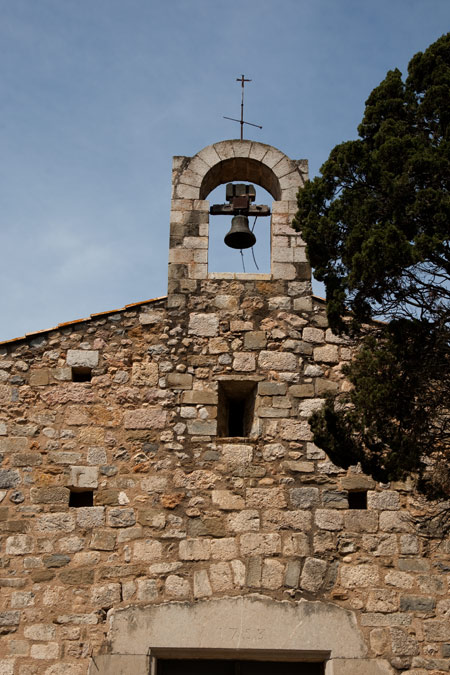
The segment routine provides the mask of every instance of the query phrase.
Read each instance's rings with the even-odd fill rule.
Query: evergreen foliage
[[[360,462],[364,470],[380,481],[402,479],[412,474],[421,488],[428,496],[450,496],[450,428],[450,355],[450,32],[411,59],[405,82],[399,70],[393,70],[369,96],[362,121],[358,128],[359,138],[336,146],[321,169],[321,176],[312,180],[299,194],[295,228],[301,229],[316,278],[325,283],[329,324],[335,332],[358,337],[360,349],[346,372],[354,387],[350,393],[328,399],[324,409],[311,418],[316,443],[326,451],[335,463],[344,467]]]

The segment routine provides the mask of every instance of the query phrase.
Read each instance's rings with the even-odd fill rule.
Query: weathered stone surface
[[[181,560],[208,560],[211,555],[211,542],[207,539],[187,539],[179,543],[179,552]]]
[[[258,364],[260,368],[278,371],[295,371],[298,367],[298,359],[293,353],[289,353],[266,351],[261,351],[258,358]]]
[[[124,427],[127,429],[161,429],[165,427],[167,415],[166,411],[158,407],[149,407],[127,411],[124,414]]]
[[[193,375],[186,373],[174,373],[169,373],[167,376],[167,383],[169,387],[176,389],[192,389]]]
[[[34,550],[34,541],[32,537],[28,535],[22,534],[18,534],[8,537],[6,540],[6,553],[10,555],[22,555],[30,553]]]
[[[323,582],[327,567],[326,561],[316,558],[306,558],[301,575],[300,582],[300,587],[304,590],[312,592],[318,591]]]
[[[212,504],[223,510],[236,510],[243,509],[245,505],[245,501],[242,497],[231,492],[227,490],[213,490],[211,494],[212,498]]]
[[[219,317],[215,314],[191,313],[189,320],[188,332],[193,335],[205,337],[213,337],[217,335],[219,323]]]
[[[162,554],[162,545],[159,541],[155,540],[142,540],[134,543],[133,548],[133,556],[136,560],[151,561],[161,558]]]
[[[98,474],[99,472],[97,467],[89,466],[71,466],[70,468],[69,485],[79,488],[96,488],[98,485]]]
[[[99,359],[99,352],[96,350],[89,350],[69,349],[67,353],[66,361],[68,366],[77,367],[83,367],[94,368],[98,365]]]
[[[0,471],[0,489],[15,488],[21,481],[19,472],[15,470],[10,470],[4,469]]]
[[[366,588],[375,586],[379,580],[379,573],[378,569],[375,565],[365,564],[360,564],[355,566],[346,566],[341,568],[341,579],[342,585],[346,588]]]
[[[106,524],[111,527],[130,527],[135,524],[136,520],[134,509],[130,508],[110,508],[107,512]]]

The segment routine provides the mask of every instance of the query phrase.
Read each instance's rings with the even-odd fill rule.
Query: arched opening
[[[200,199],[206,199],[209,194],[219,185],[230,182],[245,182],[254,183],[260,186],[270,193],[273,199],[277,200],[281,200],[281,189],[279,180],[271,168],[259,161],[248,157],[234,157],[220,162],[213,166],[204,176],[200,188]]]
[[[259,217],[249,216],[249,227],[256,237],[256,242],[253,247],[242,251],[230,248],[224,243],[224,238],[231,226],[232,217],[228,215],[209,215],[208,268],[208,273],[247,273],[254,274],[258,273],[269,274],[271,270],[271,216]],[[256,191],[256,198],[254,203],[260,205],[267,205],[272,211],[272,195],[259,185],[255,185]],[[207,196],[210,204],[225,204],[225,185],[220,184]]]

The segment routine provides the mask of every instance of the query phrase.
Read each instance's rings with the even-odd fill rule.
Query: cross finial
[[[240,78],[236,78],[236,82],[241,82],[242,93],[241,98],[241,116],[240,120],[234,118],[226,117],[223,118],[238,122],[239,122],[241,128],[240,139],[243,140],[243,128],[244,124],[256,127],[262,129],[262,126],[244,121],[243,110],[244,112],[244,90],[245,82],[251,82],[252,80],[247,78],[242,74]]]

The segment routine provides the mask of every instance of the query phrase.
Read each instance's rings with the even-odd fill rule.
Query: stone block
[[[319,344],[324,342],[324,331],[321,329],[313,327],[304,327],[302,333],[302,338],[305,342],[309,342]]]
[[[332,509],[317,509],[315,516],[315,521],[317,525],[320,529],[331,531],[339,531],[343,529],[344,521],[343,515],[341,511],[336,510]]]
[[[146,492],[150,494],[155,493],[162,493],[168,490],[169,485],[168,478],[164,476],[148,476],[143,479],[141,483],[142,489]]]
[[[199,436],[213,436],[217,435],[217,420],[189,420],[187,423],[187,429],[189,434]]]
[[[121,583],[111,583],[106,585],[94,586],[91,591],[91,603],[96,606],[101,607],[110,607],[121,602]]]
[[[379,526],[381,531],[390,532],[409,532],[410,526],[407,517],[404,513],[396,511],[381,511],[379,518]]]
[[[179,547],[180,560],[188,560],[192,561],[197,560],[209,560],[211,556],[211,541],[208,539],[195,538],[191,539],[186,539],[180,542]]]
[[[379,572],[377,566],[363,563],[352,566],[348,565],[341,568],[341,582],[344,588],[362,588],[373,587],[377,585],[379,581]]]
[[[165,592],[171,597],[183,599],[189,596],[191,591],[189,581],[178,575],[172,575],[172,574],[167,577],[165,584]]]
[[[297,588],[299,580],[301,565],[299,560],[289,560],[286,566],[284,582],[285,586],[293,588]]]
[[[40,369],[35,369],[30,371],[30,375],[29,384],[32,386],[41,386],[48,385],[49,381],[49,372],[47,368],[42,368]]]
[[[255,370],[256,366],[256,356],[251,352],[235,352],[233,360],[233,370],[240,372],[250,372]]]
[[[388,589],[372,589],[369,593],[366,605],[367,611],[374,612],[386,612],[386,613],[398,611],[399,608],[398,593]]]
[[[32,537],[28,535],[24,534],[18,534],[6,538],[6,553],[9,555],[22,555],[27,554],[33,552],[34,548],[34,542]]]
[[[206,570],[200,570],[194,572],[193,584],[194,594],[194,598],[199,598],[210,597],[212,594],[212,590],[211,585],[209,581],[208,574]]]
[[[209,573],[212,589],[216,592],[225,592],[231,590],[233,587],[233,581],[231,568],[229,563],[224,562],[210,564]]]
[[[225,353],[229,351],[229,345],[226,339],[221,337],[217,337],[215,338],[210,338],[209,340],[208,349],[210,354],[221,354]]]
[[[124,411],[124,429],[162,429],[166,426],[167,412],[159,407],[154,407],[140,408],[140,409]]]
[[[278,371],[296,371],[299,366],[298,358],[294,354],[287,352],[261,351],[258,358],[258,364],[260,368]]]
[[[211,558],[214,560],[225,560],[229,561],[237,557],[237,551],[236,538],[229,538],[215,539],[211,539]]]
[[[283,508],[287,505],[284,490],[278,487],[273,487],[269,488],[246,488],[246,505],[250,508],[263,508],[268,507],[279,508]]]
[[[400,507],[399,493],[391,490],[385,490],[380,492],[374,491],[369,491],[367,495],[367,504],[369,509],[383,510],[398,510]]]
[[[378,531],[378,513],[357,509],[356,510],[352,510],[345,513],[344,520],[346,530],[354,532],[362,532],[373,533]]]
[[[107,513],[107,525],[110,527],[130,527],[136,524],[136,519],[134,509],[130,508],[110,508]]]
[[[190,313],[188,332],[190,334],[202,337],[212,337],[217,336],[219,324],[219,319],[218,315],[214,314]]]
[[[36,525],[37,532],[48,533],[59,533],[59,534],[71,532],[75,529],[75,516],[71,513],[60,513],[51,513],[39,516]]]
[[[183,390],[188,389],[192,389],[193,377],[192,375],[187,373],[182,373],[174,372],[167,375],[167,386],[173,389],[181,389]]]
[[[292,441],[312,441],[313,437],[309,424],[306,420],[302,421],[284,420],[280,425],[280,435],[283,440]]]
[[[39,641],[44,641],[53,640],[56,635],[56,630],[54,624],[35,624],[33,625],[29,625],[24,627],[24,635],[27,639]]]
[[[405,595],[400,598],[400,610],[406,612],[412,611],[413,612],[432,612],[435,608],[436,604],[436,600],[432,597],[428,597],[411,595]]]
[[[265,559],[263,562],[261,578],[261,587],[273,590],[279,589],[283,585],[285,566],[279,561],[275,559]]]
[[[266,345],[267,340],[265,331],[249,331],[244,336],[244,348],[252,350],[264,349]]]
[[[338,350],[337,346],[333,345],[324,345],[326,346],[314,348],[313,352],[314,360],[318,362],[322,362],[331,364],[339,362]]]
[[[404,572],[399,571],[395,570],[390,570],[385,576],[385,583],[402,589],[408,589],[412,587],[414,583],[414,579],[411,575]]]
[[[4,489],[13,488],[17,486],[21,482],[20,473],[16,470],[10,470],[4,469],[0,471],[0,489]]]
[[[67,354],[66,361],[68,366],[75,367],[83,367],[94,368],[98,365],[99,359],[99,352],[96,350],[86,350],[68,349]]]
[[[294,473],[312,473],[314,470],[314,463],[306,461],[298,460],[290,460],[282,462],[282,466],[284,470]]]
[[[98,475],[99,471],[98,467],[90,466],[70,466],[69,485],[78,488],[96,488],[98,485]]]
[[[245,503],[244,499],[240,496],[235,494],[228,490],[213,490],[211,494],[212,500],[212,504],[222,510],[240,510],[245,507]]]
[[[105,524],[105,508],[102,506],[96,506],[94,507],[85,507],[77,508],[76,513],[77,526],[83,529],[90,529],[100,527]]]
[[[391,637],[392,650],[395,655],[402,656],[412,656],[419,653],[419,646],[417,640],[412,637],[407,631],[399,627],[393,627],[390,629]]]
[[[324,580],[327,568],[327,562],[324,560],[313,558],[306,558],[300,578],[300,587],[304,590],[315,593],[319,590]]]
[[[90,585],[94,582],[94,569],[80,568],[78,569],[72,569],[64,570],[60,573],[59,577],[62,583],[73,586]]]
[[[281,552],[281,537],[277,534],[246,533],[241,535],[240,540],[241,556],[252,555],[269,555]]]
[[[342,489],[349,491],[362,491],[372,489],[375,485],[375,481],[371,478],[363,474],[350,474],[346,476],[341,478],[340,482]]]
[[[37,504],[69,504],[70,489],[64,487],[60,487],[52,486],[54,487],[36,488],[31,488],[30,492],[31,502]]]
[[[11,466],[16,467],[34,467],[42,465],[42,455],[39,453],[30,453],[18,453],[14,454],[11,458]]]
[[[278,382],[274,382],[264,381],[258,383],[258,394],[261,396],[285,396],[287,389],[286,383]]]
[[[289,387],[289,394],[294,397],[301,398],[309,398],[314,396],[314,385],[311,383],[304,383],[306,384],[294,385]]]
[[[222,458],[225,463],[230,466],[237,467],[249,466],[251,464],[253,457],[253,448],[251,445],[239,444],[224,444],[222,447]]]
[[[147,562],[153,561],[158,559],[162,557],[162,544],[158,541],[154,539],[148,539],[146,540],[136,541],[133,545],[133,558],[137,560],[141,560]]]
[[[60,655],[60,651],[58,642],[49,642],[45,644],[35,644],[31,646],[30,653],[31,658],[36,659],[48,660],[53,659],[57,659]]]
[[[272,461],[284,457],[286,453],[286,448],[282,444],[278,443],[271,443],[263,445],[262,454],[265,461]]]
[[[260,528],[260,520],[259,513],[257,510],[250,509],[244,510],[234,514],[230,514],[227,519],[227,523],[229,530],[236,533],[249,532],[257,532]]]
[[[319,489],[314,487],[305,487],[301,488],[292,488],[289,492],[290,499],[293,506],[302,509],[310,509],[319,502]]]
[[[153,325],[161,322],[165,319],[165,314],[164,310],[143,310],[139,315],[139,322],[143,325]]]
[[[218,397],[217,392],[209,389],[194,389],[196,390],[184,391],[182,393],[182,397],[181,399],[182,403],[193,405],[199,404],[208,405],[213,405],[217,404]]]

